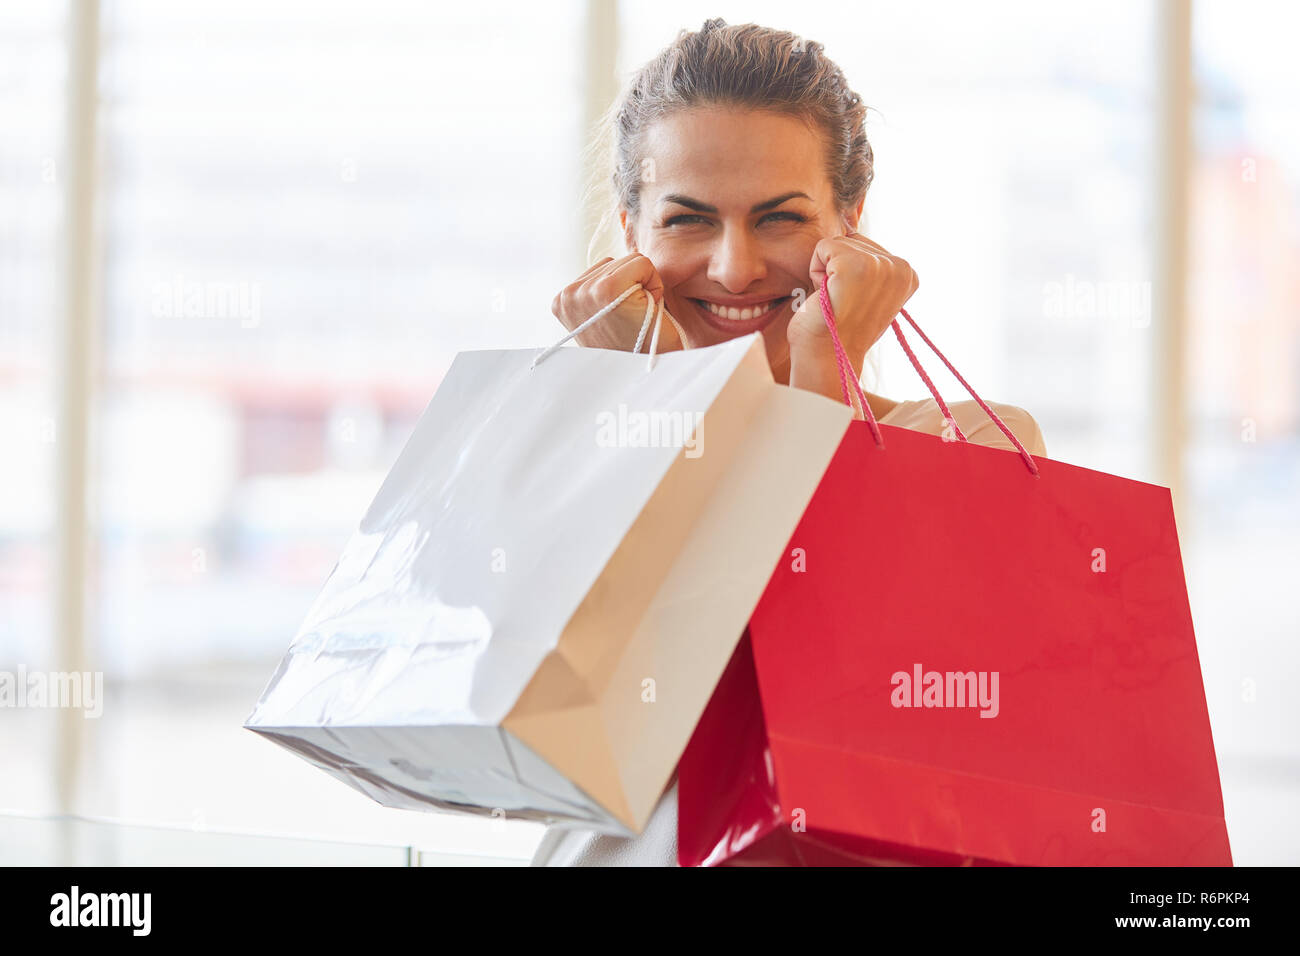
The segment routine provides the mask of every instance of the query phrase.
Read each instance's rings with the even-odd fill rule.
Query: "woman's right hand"
[[[622,302],[617,308],[574,338],[581,346],[632,351],[645,318],[647,295],[654,297],[656,311],[664,293],[663,283],[651,261],[645,255],[634,253],[617,260],[608,257],[592,266],[556,296],[552,305],[552,312],[570,332],[612,302],[629,287],[639,283],[641,288]],[[679,329],[665,308],[656,352],[675,351],[683,347]],[[648,352],[654,324],[653,318],[642,346],[642,352]]]

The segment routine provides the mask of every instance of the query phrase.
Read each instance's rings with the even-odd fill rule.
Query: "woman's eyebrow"
[[[700,212],[717,213],[717,207],[704,203],[681,194],[667,194],[661,201],[666,204],[676,204]],[[812,199],[806,194],[799,191],[793,191],[756,204],[749,210],[752,214],[772,209],[793,198]]]
[[[804,193],[797,191],[793,191],[763,202],[757,204],[751,208],[750,213],[756,213],[766,211],[772,209],[793,198],[797,198],[812,199]]]

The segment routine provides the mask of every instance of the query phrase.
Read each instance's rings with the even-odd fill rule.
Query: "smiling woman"
[[[865,106],[819,43],[753,24],[730,26],[715,18],[696,32],[685,32],[636,73],[610,116],[617,213],[628,255],[596,263],[555,297],[552,311],[572,331],[634,285],[642,286],[599,323],[575,336],[582,346],[633,350],[646,317],[648,294],[667,316],[659,351],[712,345],[760,331],[775,380],[841,400],[843,386],[835,349],[816,292],[825,277],[841,343],[858,377],[866,355],[920,285],[909,263],[856,232],[873,174],[873,154],[864,132]],[[627,839],[552,828],[534,855],[533,865],[674,865],[676,861],[676,782],[674,777],[641,836]],[[935,401],[899,402],[864,392],[873,416],[886,423],[939,435],[947,425]],[[952,415],[971,441],[1010,447],[975,402],[952,403]],[[1035,454],[1046,453],[1036,422],[1020,408],[989,403]]]
[[[841,379],[815,290],[826,275],[840,335],[858,375],[867,352],[920,284],[909,263],[856,232],[875,163],[865,131],[866,106],[822,48],[789,32],[710,20],[697,32],[684,32],[636,74],[606,124],[613,137],[613,191],[627,255],[597,262],[554,298],[553,312],[570,331],[635,283],[643,286],[602,323],[576,336],[580,345],[631,350],[643,321],[647,294],[664,306],[669,321],[660,351],[709,345],[760,330],[776,380],[838,398]],[[894,406],[888,399],[866,393],[877,418]]]

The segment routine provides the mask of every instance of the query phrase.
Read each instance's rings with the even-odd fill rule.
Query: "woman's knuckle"
[[[866,274],[873,270],[877,263],[874,257],[868,255],[854,254],[845,257],[842,261],[842,270],[853,275],[861,275]]]

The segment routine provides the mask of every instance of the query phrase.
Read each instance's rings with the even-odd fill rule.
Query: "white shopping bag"
[[[839,402],[773,383],[759,333],[719,345],[646,357],[612,350],[564,348],[534,366],[540,350],[475,351],[458,354],[245,724],[387,806],[494,814],[629,835],[644,827],[810,497],[845,431],[852,412]]]

